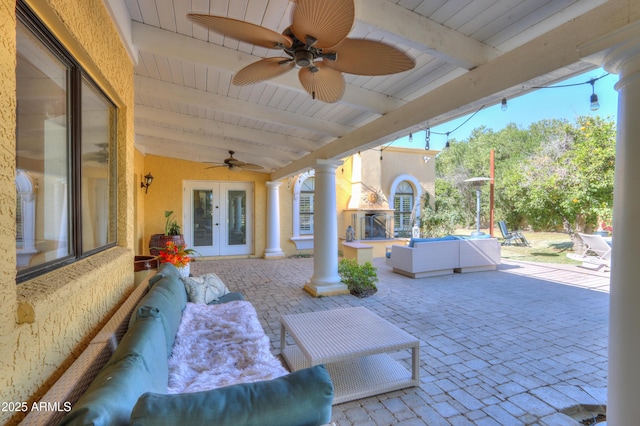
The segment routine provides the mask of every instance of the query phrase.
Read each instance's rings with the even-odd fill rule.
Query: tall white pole
[[[268,181],[270,182],[266,182],[267,190],[267,208],[266,247],[264,257],[265,259],[272,258],[283,258],[285,255],[280,246],[280,223],[279,200],[279,189],[282,183],[280,182]]]
[[[616,86],[618,93],[618,108],[613,220],[613,241],[610,293],[607,423],[611,425],[626,425],[637,424],[640,417],[640,405],[637,400],[640,393],[640,320],[640,287],[638,277],[638,243],[640,239],[640,227],[637,222],[640,215],[640,197],[637,189],[640,178],[640,94],[640,39],[636,38],[613,49],[606,55],[605,68],[621,76]]]
[[[348,288],[342,283],[338,274],[338,240],[336,186],[336,168],[343,164],[343,161],[331,160],[317,160],[315,171],[314,216],[314,273],[309,282],[304,286],[305,290],[315,296],[323,296],[348,293]]]

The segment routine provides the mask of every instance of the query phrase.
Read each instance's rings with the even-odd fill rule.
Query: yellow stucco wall
[[[354,159],[357,155],[360,169],[361,182],[369,187],[381,192],[388,199],[393,183],[411,176],[411,182],[420,187],[420,191],[423,195],[428,191],[432,196],[435,192],[435,166],[437,151],[396,147],[388,146],[382,153],[383,160],[380,159],[381,154],[380,149],[370,149],[343,159],[343,165],[336,169],[336,211],[338,222],[339,250],[343,249],[341,245],[346,233],[346,228],[350,221],[350,215],[344,212],[349,208],[352,192]],[[294,183],[302,176],[298,174],[283,181],[281,189],[281,204],[282,247],[285,254],[290,255],[300,252],[290,240],[293,233],[292,226],[292,219]],[[389,242],[380,242],[380,247],[375,250],[377,256],[384,256],[386,246]],[[390,207],[393,210],[393,200],[389,199]],[[430,158],[425,163],[425,157]],[[359,204],[357,199],[354,204]]]
[[[146,246],[144,239],[145,201],[145,189],[141,187],[141,184],[148,171],[145,171],[145,157],[139,150],[135,149],[134,156],[134,170],[131,183],[133,187],[134,223],[134,249],[136,254],[143,254],[145,253],[144,249]]]
[[[344,160],[344,164],[336,170],[336,202],[338,222],[338,234],[341,239],[346,236],[346,228],[348,225],[345,220],[345,214],[343,214],[343,210],[347,208],[351,195],[352,175],[353,161],[352,156]],[[339,239],[339,250],[342,250],[341,244],[342,240]]]
[[[0,401],[34,402],[78,355],[101,324],[130,291],[133,284],[133,270],[132,266],[134,230],[131,178],[133,173],[133,66],[101,0],[27,0],[29,5],[118,107],[118,246],[17,286],[15,280],[15,129],[16,87],[15,83],[16,37],[15,0],[0,0],[0,147],[0,250],[3,255],[0,264]],[[16,424],[24,414],[0,411],[0,424]]]
[[[144,160],[144,173],[138,168],[135,173],[144,175],[149,172],[154,176],[153,184],[149,187],[148,193],[144,195],[144,190],[140,191],[138,196],[144,198],[144,234],[142,239],[144,254],[148,254],[148,246],[151,235],[164,232],[165,220],[164,211],[173,211],[179,225],[183,228],[183,189],[185,181],[200,181],[204,180],[215,181],[252,182],[254,186],[254,249],[251,257],[263,257],[265,248],[266,222],[266,183],[269,179],[269,174],[247,171],[233,172],[224,167],[207,169],[207,165],[200,162],[182,160],[154,155],[145,155]]]

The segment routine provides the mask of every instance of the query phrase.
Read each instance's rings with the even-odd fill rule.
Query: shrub
[[[342,282],[346,284],[351,294],[361,298],[369,296],[377,292],[377,288],[375,282],[379,281],[377,276],[376,269],[370,262],[367,262],[363,265],[359,265],[355,259],[347,259],[343,258],[339,263],[338,268],[338,272],[341,278]]]

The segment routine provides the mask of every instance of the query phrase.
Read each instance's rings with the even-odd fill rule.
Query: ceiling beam
[[[341,158],[361,148],[430,119],[522,84],[558,70],[576,64],[582,60],[577,47],[615,31],[633,21],[640,21],[640,3],[635,0],[611,0],[606,4],[583,15],[471,71],[394,111],[326,145],[314,152],[272,173],[271,179],[276,180],[315,166],[318,159]]]
[[[140,146],[145,153],[167,156],[198,162],[222,162],[224,158],[227,158],[229,149],[233,150],[241,157],[242,161],[251,162],[259,165],[268,170],[284,166],[287,162],[275,157],[259,155],[263,151],[232,140],[221,138],[216,138],[183,132],[179,130],[154,127],[146,127],[136,137],[136,145]],[[207,150],[208,156],[202,157],[203,148]]]
[[[259,121],[277,124],[282,124],[326,136],[337,137],[352,131],[353,127],[333,122],[300,115],[293,112],[285,111],[270,107],[257,105],[240,100],[231,98],[213,93],[136,75],[135,80],[136,94],[156,97],[172,101],[201,107],[215,111],[220,111]]]
[[[140,50],[167,57],[173,57],[199,64],[234,72],[262,58],[218,45],[133,21],[133,43]],[[339,102],[345,102],[372,113],[382,115],[404,104],[404,101],[348,84],[344,96]],[[289,73],[267,81],[271,84],[276,84],[298,92],[306,93],[299,82],[298,77]]]
[[[405,8],[387,0],[356,0],[356,18],[366,24],[372,25],[391,35],[403,43],[422,51],[427,47],[427,52],[432,55],[462,68],[469,70],[486,63],[500,55],[500,51],[492,47]]]
[[[275,133],[262,131],[187,115],[144,106],[135,106],[136,134],[145,134],[147,128],[158,126],[150,126],[148,122],[162,123],[160,127],[172,126],[193,129],[192,134],[206,133],[210,141],[209,145],[224,148],[229,146],[229,139],[234,140],[234,145],[242,145],[248,151],[264,156],[278,156],[290,161],[317,148],[318,144],[311,141]]]

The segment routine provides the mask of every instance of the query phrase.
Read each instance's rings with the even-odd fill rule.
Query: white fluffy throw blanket
[[[248,301],[234,301],[217,305],[210,305],[187,303],[169,361],[169,371],[168,394],[202,391],[233,384],[273,379],[289,373],[270,352],[270,343],[260,324],[255,309]]]

